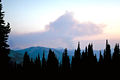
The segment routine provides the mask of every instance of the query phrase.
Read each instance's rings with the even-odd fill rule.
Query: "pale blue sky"
[[[93,16],[94,15],[90,15],[94,13],[96,14],[99,14],[95,12],[93,11],[97,9],[94,8],[98,8],[98,10],[103,11],[99,15],[107,12],[107,11],[108,8],[110,10],[108,11],[109,13],[111,8],[111,11],[115,9],[113,8],[118,8],[119,10],[120,4],[120,0],[3,0],[4,10],[6,13],[6,20],[12,23],[14,31],[18,32],[19,33],[23,33],[27,31],[24,30],[22,30],[23,27],[28,31],[27,32],[32,32],[36,31],[43,30],[45,25],[46,25],[51,21],[53,21],[63,14],[66,12],[64,11],[70,11],[74,13],[76,18],[77,17],[81,20],[81,21],[85,19],[86,20],[85,16],[88,14],[87,17],[89,19],[86,21],[90,21],[89,17],[90,19],[91,17],[89,16]],[[34,25],[34,29],[30,29],[28,26],[33,27]],[[82,17],[78,15],[80,15],[84,16],[84,19],[80,19]],[[88,11],[90,12],[94,12],[93,13],[89,14],[86,12]],[[96,20],[97,19],[93,19],[95,22]],[[35,23],[39,23],[39,25],[37,24]],[[101,9],[106,8],[103,10]],[[84,14],[86,15],[81,15]],[[109,17],[112,15],[108,16]],[[92,18],[91,20],[92,22]]]
[[[28,47],[32,46],[36,46],[55,47],[63,47],[61,46],[55,46],[59,44],[58,43],[54,44],[52,42],[54,41],[49,42],[49,44],[47,45],[45,41],[42,42],[38,44],[38,42],[34,43],[35,44],[27,43],[29,45],[24,45],[21,47],[21,45],[18,45],[22,42],[17,41],[14,37],[16,36],[20,36],[23,34],[28,34],[32,33],[32,34],[41,32],[47,34],[47,32],[49,33],[51,29],[51,27],[56,27],[57,23],[61,24],[62,23],[58,21],[61,20],[66,21],[65,25],[61,25],[64,27],[65,27],[67,23],[73,22],[72,24],[77,26],[80,25],[93,25],[99,27],[97,26],[101,25],[106,27],[103,27],[99,30],[99,28],[94,28],[98,30],[94,31],[93,32],[100,31],[102,30],[102,32],[96,35],[92,35],[90,36],[86,35],[82,36],[75,36],[71,38],[70,37],[72,35],[68,35],[69,37],[73,43],[78,41],[82,41],[84,43],[83,45],[83,49],[84,47],[86,42],[90,42],[94,41],[94,43],[99,44],[104,43],[105,38],[106,39],[110,39],[112,44],[116,43],[112,41],[115,40],[113,41],[119,42],[120,38],[119,38],[116,36],[120,35],[119,29],[120,31],[120,0],[3,0],[3,8],[5,12],[5,19],[6,21],[11,23],[11,27],[12,29],[10,41],[9,42],[11,46],[12,44],[11,48],[15,49],[16,48]],[[66,47],[71,47],[70,42],[63,46]],[[89,27],[91,26],[89,26],[85,28],[88,29],[90,31],[85,33],[91,33],[92,31]],[[100,49],[104,46],[101,45],[100,47],[96,45],[96,49]],[[61,41],[59,41],[61,45],[62,41],[64,44],[64,39]],[[71,32],[69,31],[65,34],[67,34]],[[65,43],[67,40],[68,39],[65,39]],[[25,43],[23,40],[20,40],[24,42],[21,43]],[[69,27],[70,29],[69,30],[71,30],[70,25]],[[80,34],[78,33],[80,32],[76,33],[74,34]],[[49,37],[49,34],[46,36]],[[87,39],[87,41],[83,41]],[[58,34],[56,33],[55,33],[56,35]],[[65,18],[66,20],[63,19]],[[71,19],[70,21],[68,20]],[[51,45],[53,44],[54,46]]]

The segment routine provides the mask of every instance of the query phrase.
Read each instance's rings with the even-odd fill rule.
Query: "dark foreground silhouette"
[[[100,53],[100,57],[98,61],[95,54],[94,56],[93,47],[93,45],[91,44],[88,45],[83,52],[81,52],[80,47],[80,43],[78,43],[78,47],[74,52],[74,57],[73,55],[71,63],[68,55],[67,48],[65,49],[63,53],[62,60],[63,61],[59,62],[55,55],[55,54],[50,48],[47,60],[45,58],[45,53],[43,53],[43,56],[41,61],[39,54],[36,58],[36,60],[30,59],[30,58],[26,52],[23,59],[23,63],[19,64],[16,64],[16,62],[10,62],[10,58],[8,56],[10,49],[9,50],[9,45],[7,44],[8,36],[9,32],[10,34],[10,24],[5,25],[5,21],[3,20],[4,16],[4,12],[2,10],[2,5],[1,0],[0,1],[0,73],[5,72],[23,72],[28,73],[35,72],[39,73],[46,72],[77,72],[82,73],[87,71],[87,73],[89,72],[93,72],[93,70],[98,71],[102,70],[101,69],[105,71],[111,71],[112,69],[116,71],[119,71],[120,69],[119,67],[120,63],[120,53],[119,44],[116,44],[115,46],[113,55],[111,55],[111,51],[110,44],[109,44],[107,39],[106,41],[106,47],[104,51],[104,55],[101,54],[101,50]],[[113,66],[115,67],[112,67]]]
[[[82,53],[80,49],[80,45],[78,42],[78,48],[75,50],[74,55],[72,58],[72,59],[71,63],[69,57],[67,54],[68,54],[67,49],[67,47],[64,51],[62,57],[62,62],[59,62],[55,55],[55,54],[50,48],[47,60],[45,58],[45,54],[43,51],[43,57],[41,60],[39,54],[36,58],[36,60],[34,60],[30,59],[29,54],[28,56],[27,51],[24,56],[23,64],[19,64],[13,63],[11,68],[10,71],[11,72],[39,72],[37,73],[46,72],[80,72],[91,71],[95,70],[98,71],[102,69],[103,70],[107,71],[107,70],[109,71],[113,69],[118,71],[120,66],[119,67],[120,63],[120,53],[119,44],[116,44],[114,50],[113,55],[111,55],[111,51],[110,46],[108,43],[108,40],[106,40],[106,48],[104,50],[104,55],[101,54],[101,50],[99,54],[100,57],[98,61],[97,58],[93,51],[93,45],[91,44],[88,45]]]

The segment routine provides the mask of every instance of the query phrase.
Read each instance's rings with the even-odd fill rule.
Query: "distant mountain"
[[[16,60],[16,63],[20,63],[23,62],[23,54],[16,52],[18,51],[10,50],[10,52],[9,57],[10,57],[12,62],[15,62]]]
[[[61,61],[62,57],[62,52],[63,54],[64,49],[61,48],[61,49],[48,48],[44,47],[32,47],[28,48],[19,50],[11,50],[9,56],[11,57],[11,61],[14,61],[12,62],[17,61],[15,62],[19,63],[23,62],[24,53],[27,52],[29,53],[27,54],[31,57],[29,58],[32,58],[34,61],[39,54],[40,56],[41,60],[43,55],[43,51],[45,52],[45,56],[46,60],[49,53],[49,49],[50,49],[55,52],[55,54],[59,61]],[[68,54],[70,57],[71,59],[72,57],[74,50],[70,50],[69,49]]]
[[[63,60],[62,59],[62,56],[64,49],[61,48],[57,49],[53,48],[39,47],[32,47],[28,48],[19,50],[11,50],[9,56],[11,57],[11,61],[15,62],[16,60],[16,63],[22,63],[23,61],[24,53],[27,52],[29,53],[27,54],[31,57],[29,58],[32,58],[34,61],[38,55],[40,55],[40,59],[42,59],[43,53],[44,50],[45,54],[45,58],[47,59],[49,51],[49,49],[50,49],[55,52],[55,54],[59,61]],[[70,58],[71,61],[72,59],[73,54],[74,56],[74,50],[68,50],[68,54]],[[97,58],[98,60],[99,58],[99,51],[98,50],[94,50],[94,54],[96,54]],[[101,52],[103,53],[105,51],[102,50]],[[83,51],[82,49],[81,52]],[[113,50],[112,51],[113,53]]]

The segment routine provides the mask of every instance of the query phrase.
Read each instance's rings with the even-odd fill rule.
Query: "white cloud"
[[[93,35],[99,34],[103,32],[104,25],[100,24],[95,24],[91,22],[87,22],[81,23],[74,19],[73,15],[74,14],[70,12],[66,12],[65,14],[60,17],[55,21],[51,23],[48,25],[50,29],[49,28],[49,32],[53,33],[54,34],[55,33],[59,35],[66,36],[70,36],[68,37],[74,36],[72,37],[78,36]]]
[[[74,19],[73,15],[74,14],[70,12],[66,12],[65,14],[61,16],[57,19],[54,21],[50,23],[46,26],[47,31],[42,33],[41,32],[35,33],[33,33],[21,35],[12,36],[12,34],[9,41],[10,44],[15,44],[15,45],[11,45],[12,48],[16,48],[16,46],[16,44],[18,49],[19,46],[28,47],[35,45],[48,47],[52,47],[56,48],[57,47],[61,47],[65,48],[65,47],[69,48],[73,48],[74,47],[72,43],[74,38],[79,37],[88,36],[97,35],[95,34],[100,34],[104,31],[103,30],[104,25],[96,24],[95,24],[91,22],[87,22],[81,23]]]

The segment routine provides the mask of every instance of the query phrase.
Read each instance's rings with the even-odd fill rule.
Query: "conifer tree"
[[[58,72],[58,61],[53,51],[50,49],[49,51],[47,63],[47,72]]]
[[[33,59],[31,57],[30,64],[30,70],[31,72],[35,72],[35,65]]]
[[[9,32],[10,34],[10,25],[8,22],[6,26],[5,22],[3,18],[4,18],[4,12],[2,10],[2,4],[1,0],[0,1],[0,66],[1,72],[3,70],[4,71],[8,71],[8,65],[9,59],[8,55],[10,50],[9,47],[8,42],[7,44],[8,37]]]
[[[25,52],[23,62],[23,66],[24,72],[29,72],[30,71],[30,67],[31,61],[30,63],[30,58],[27,52]]]
[[[84,55],[83,62],[81,63],[86,64],[87,64],[88,53],[88,49],[86,45],[85,50],[85,54]]]
[[[36,56],[35,65],[36,69],[34,69],[38,72],[42,71],[41,70],[41,63],[39,53],[37,57]]]
[[[46,72],[47,63],[45,57],[45,52],[43,50],[43,54],[42,63],[42,72]]]
[[[78,42],[78,47],[76,51],[75,52],[75,58],[79,61],[80,61],[81,53],[80,46],[80,42]]]
[[[99,64],[103,64],[103,57],[101,51],[100,52],[99,58],[100,56],[99,60]]]
[[[112,60],[113,64],[120,64],[120,55],[119,51],[120,53],[119,44],[116,44],[114,50],[113,57],[112,55]]]
[[[70,62],[69,57],[67,51],[67,47],[64,51],[62,59],[62,72],[70,72]]]
[[[90,44],[88,46],[88,57],[87,58],[88,62],[87,60],[88,64],[96,64],[97,63],[96,54],[95,56],[93,50],[93,46],[94,45]]]
[[[81,56],[80,43],[78,41],[78,45],[77,50],[75,50],[74,56],[72,58],[72,71],[76,71],[74,72],[79,71],[80,71],[81,58],[80,60]]]
[[[111,54],[111,50],[110,45],[108,42],[108,40],[106,40],[106,47],[104,51],[104,63],[107,64],[111,64],[112,59],[110,58],[112,58]]]

